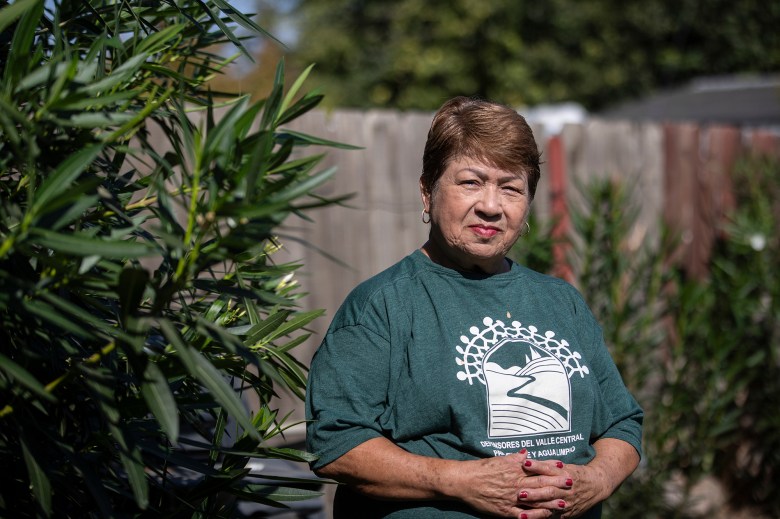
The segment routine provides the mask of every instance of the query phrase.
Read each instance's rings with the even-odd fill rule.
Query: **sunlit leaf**
[[[279,110],[283,114],[289,108],[293,100],[298,93],[303,84],[309,75],[315,64],[311,64],[300,74],[288,91],[281,104]],[[277,123],[281,125],[281,122]]]
[[[144,243],[127,240],[112,240],[75,234],[58,233],[38,228],[33,228],[30,233],[32,242],[59,252],[79,256],[88,256],[97,255],[108,258],[132,258],[146,256],[153,254],[154,250]]]

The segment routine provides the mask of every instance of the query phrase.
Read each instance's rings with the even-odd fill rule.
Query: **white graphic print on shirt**
[[[461,356],[456,358],[456,363],[464,368],[457,373],[457,379],[471,383],[476,379],[486,387],[488,410],[488,436],[492,438],[514,437],[571,431],[571,391],[570,378],[577,372],[583,379],[589,372],[588,367],[580,363],[581,355],[570,349],[566,339],[556,340],[554,332],[550,331],[540,334],[535,326],[522,326],[520,322],[514,320],[509,327],[503,321],[485,317],[483,321],[484,329],[474,326],[469,329],[472,337],[460,336],[464,346],[458,345],[456,349]]]

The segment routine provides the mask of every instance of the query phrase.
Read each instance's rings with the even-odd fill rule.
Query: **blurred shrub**
[[[711,259],[710,276],[705,282],[688,279],[682,270],[668,264],[675,241],[662,229],[657,239],[632,237],[636,217],[626,185],[610,181],[596,181],[581,188],[586,205],[573,212],[572,265],[577,283],[603,327],[605,338],[625,380],[646,411],[644,457],[639,469],[605,505],[605,517],[700,517],[718,506],[726,518],[730,510],[747,509],[757,516],[780,517],[780,495],[773,489],[780,465],[780,414],[776,410],[780,397],[780,167],[777,161],[755,158],[743,160],[733,173],[737,206],[722,229]],[[704,480],[718,482],[709,494],[693,496],[695,487]]]

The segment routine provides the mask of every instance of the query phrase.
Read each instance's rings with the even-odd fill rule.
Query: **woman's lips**
[[[495,235],[499,232],[498,228],[490,226],[478,225],[471,225],[470,228],[476,234],[481,237],[485,237],[487,238],[491,237]]]

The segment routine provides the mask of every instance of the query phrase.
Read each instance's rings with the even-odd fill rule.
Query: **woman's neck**
[[[465,262],[459,258],[457,259],[447,254],[430,239],[419,249],[432,261],[444,267],[463,272],[472,273],[478,273],[491,275],[503,273],[509,271],[511,267],[510,263],[505,257],[490,259],[482,261],[473,261]]]

